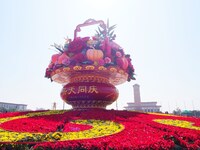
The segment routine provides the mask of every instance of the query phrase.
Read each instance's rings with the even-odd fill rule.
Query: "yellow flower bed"
[[[162,116],[168,116],[179,117],[181,117],[176,115],[170,114],[159,113],[155,113],[151,112],[153,113],[148,113],[146,114],[150,114]]]
[[[191,129],[198,130],[200,130],[200,127],[196,126],[193,126],[193,123],[188,121],[179,120],[167,119],[154,119],[153,121],[163,124],[168,125],[179,127]]]

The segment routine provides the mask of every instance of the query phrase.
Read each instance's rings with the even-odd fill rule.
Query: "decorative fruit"
[[[92,49],[88,49],[86,53],[87,58],[90,60],[95,61],[95,62],[103,58],[103,52],[100,50]]]
[[[63,54],[59,56],[58,60],[58,64],[62,64],[63,60],[69,59],[69,58],[65,53],[61,53]]]
[[[101,41],[100,47],[104,52],[105,50],[105,56],[110,57],[111,57],[111,49],[110,42],[108,37],[105,38],[105,39]]]
[[[119,57],[121,58],[117,58],[116,61],[119,67],[120,67],[125,70],[126,70],[128,66],[128,62],[126,58],[124,57]]]
[[[54,54],[53,56],[52,54],[51,61],[51,62],[55,63],[58,59],[60,56],[60,54]]]

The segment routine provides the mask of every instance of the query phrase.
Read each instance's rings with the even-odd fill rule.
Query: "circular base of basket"
[[[85,100],[78,100],[80,101],[69,102],[65,102],[70,105],[71,105],[74,110],[82,110],[86,109],[84,110],[93,109],[106,109],[106,106],[112,104],[107,102],[108,101],[92,100],[89,101]]]
[[[101,82],[80,82],[78,79],[78,82],[76,82],[70,83],[64,86],[61,92],[61,96],[62,98],[67,104],[72,105],[73,109],[83,109],[96,108],[100,108],[105,109],[107,105],[109,105],[113,103],[118,97],[118,91],[115,86],[109,83]]]

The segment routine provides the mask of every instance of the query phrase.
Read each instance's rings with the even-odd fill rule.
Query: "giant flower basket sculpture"
[[[113,30],[116,25],[109,27],[109,21],[106,25],[102,20],[97,21],[92,19],[90,19],[81,24],[77,26],[74,32],[74,40],[68,39],[67,38],[64,46],[53,45],[59,52],[58,54],[54,54],[51,59],[51,62],[46,70],[46,77],[51,79],[51,80],[62,84],[63,88],[61,92],[61,96],[64,101],[68,104],[72,105],[73,109],[100,108],[105,109],[107,105],[113,103],[118,97],[118,91],[115,86],[134,79],[134,69],[131,63],[130,55],[126,55],[123,50],[118,44],[114,42],[116,36]],[[81,31],[81,27],[92,25],[99,24],[99,26],[96,35],[92,37],[77,37],[77,32]]]

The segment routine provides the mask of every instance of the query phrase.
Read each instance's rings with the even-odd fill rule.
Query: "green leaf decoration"
[[[99,38],[106,39],[104,38],[108,37],[110,41],[114,40],[116,36],[114,33],[114,31],[113,31],[116,27],[116,25],[112,25],[110,28],[109,23],[109,19],[107,20],[107,24],[104,28],[104,26],[99,26],[97,31],[96,29],[96,33]]]
[[[108,32],[112,31],[115,27],[116,29],[116,25],[114,25],[108,28]]]

